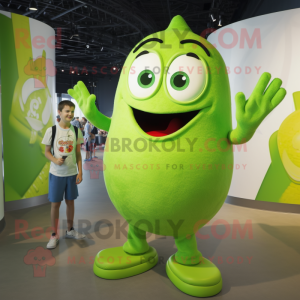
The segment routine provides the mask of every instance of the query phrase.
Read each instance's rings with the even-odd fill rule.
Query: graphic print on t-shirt
[[[67,156],[71,154],[74,147],[74,141],[72,135],[68,134],[70,135],[64,136],[62,137],[57,140],[56,145],[57,148],[59,153],[63,156]]]

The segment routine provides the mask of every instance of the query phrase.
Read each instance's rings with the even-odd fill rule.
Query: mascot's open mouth
[[[166,136],[175,132],[182,128],[184,126],[198,114],[200,110],[182,113],[166,114],[158,114],[150,113],[138,110],[132,107],[131,106],[136,121],[142,130],[148,134],[152,136],[159,137]]]

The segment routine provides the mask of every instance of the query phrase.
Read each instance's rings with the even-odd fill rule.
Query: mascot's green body
[[[127,58],[120,78],[116,94],[112,120],[99,113],[95,105],[95,95],[90,95],[83,83],[79,82],[69,93],[78,103],[84,114],[95,126],[109,131],[109,141],[104,158],[106,169],[104,173],[105,182],[110,198],[119,212],[129,223],[128,241],[121,247],[106,249],[99,252],[95,258],[94,269],[95,274],[105,279],[118,279],[136,275],[150,269],[157,263],[158,257],[155,249],[148,245],[146,239],[146,231],[162,235],[174,236],[178,252],[167,261],[167,273],[172,282],[182,291],[193,296],[205,297],[217,294],[222,289],[222,277],[216,266],[204,258],[197,248],[195,232],[213,217],[224,203],[231,182],[233,159],[231,144],[245,142],[251,138],[256,129],[263,119],[285,96],[285,90],[281,88],[281,79],[275,79],[265,92],[271,74],[263,74],[250,98],[246,102],[244,94],[238,93],[236,97],[238,127],[232,131],[231,118],[231,106],[229,80],[224,62],[218,51],[204,39],[193,33],[182,18],[178,15],[172,21],[167,30],[146,38],[133,49]]]

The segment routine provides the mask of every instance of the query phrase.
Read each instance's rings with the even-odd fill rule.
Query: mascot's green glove
[[[92,124],[98,128],[103,129],[106,131],[109,131],[111,120],[110,118],[102,114],[97,108],[95,104],[96,98],[97,97],[93,94],[91,95],[85,85],[82,81],[79,81],[74,87],[74,89],[68,89],[68,93],[71,97],[75,99],[84,115]]]
[[[236,107],[236,111],[237,127],[229,133],[229,139],[231,143],[236,144],[240,144],[249,141],[260,124],[263,120],[284,98],[286,94],[286,90],[284,88],[280,88],[282,81],[276,77],[270,84],[266,90],[266,88],[271,78],[271,74],[266,72],[261,75],[261,76],[253,92],[248,100],[245,99],[245,95],[241,92],[237,93],[235,97]]]

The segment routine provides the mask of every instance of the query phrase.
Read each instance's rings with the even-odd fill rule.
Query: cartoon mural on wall
[[[289,115],[283,122],[278,131],[274,132],[270,138],[269,145],[271,160],[271,164],[264,179],[255,200],[263,201],[296,204],[300,204],[300,92],[295,92],[293,95],[295,107],[296,111]]]
[[[45,146],[40,143],[47,128],[53,125],[52,114],[52,100],[54,96],[53,80],[49,87],[49,76],[55,76],[55,69],[53,60],[47,58],[47,49],[35,49],[32,40],[35,36],[31,36],[32,27],[37,28],[50,27],[39,22],[20,15],[12,14],[6,15],[0,14],[0,27],[6,29],[1,31],[0,38],[2,74],[6,74],[2,79],[2,113],[4,166],[5,202],[43,195],[48,193],[48,175],[50,163],[44,156]]]

